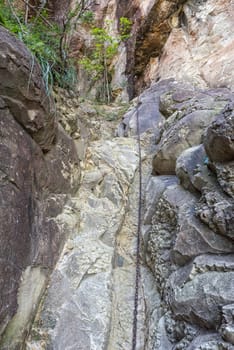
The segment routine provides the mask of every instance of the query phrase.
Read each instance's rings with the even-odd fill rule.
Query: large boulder
[[[220,163],[234,160],[234,112],[233,110],[234,106],[232,103],[231,105],[227,105],[219,116],[210,126],[207,131],[206,136],[204,140],[204,145],[207,153],[211,161],[216,162],[220,162]]]
[[[202,90],[196,89],[191,86],[176,83],[178,84],[171,85],[166,92],[160,95],[160,111],[168,119],[164,125],[164,129],[153,160],[153,173],[162,175],[175,174],[176,160],[184,150],[202,143],[204,131],[216,117],[217,113],[221,111],[227,103],[232,97],[230,91],[227,89],[220,89],[216,90],[212,89],[208,90]]]
[[[173,274],[171,275],[168,286],[168,296],[170,305],[175,315],[188,321],[193,322],[202,327],[214,329],[220,324],[222,318],[221,307],[233,303],[234,284],[233,259],[233,255],[216,256],[214,255],[201,255],[200,257],[196,258],[190,266],[178,270]]]
[[[160,134],[159,131],[163,124],[165,119],[163,115],[159,109],[160,99],[160,95],[176,84],[173,80],[168,79],[164,81],[154,84],[148,89],[143,92],[138,98],[134,100],[135,104],[131,107],[123,117],[121,122],[116,132],[117,136],[131,136],[137,134],[137,114],[138,112],[139,124],[139,132],[142,133],[148,131],[153,131],[156,133],[156,137],[159,138]]]

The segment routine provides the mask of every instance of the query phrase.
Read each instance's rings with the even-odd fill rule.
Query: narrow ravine
[[[0,4],[0,289],[0,350],[234,350],[234,68],[234,0],[133,0],[128,2],[120,0],[36,1],[2,0]],[[135,327],[135,281],[139,271],[135,263],[140,260],[139,302],[137,335],[132,345],[132,331]],[[137,226],[141,207],[142,224],[139,231]],[[141,194],[139,190],[141,170],[143,175]],[[138,255],[138,236],[142,241]],[[138,135],[142,150],[139,155]]]
[[[77,196],[71,200],[70,207],[60,216],[61,222],[69,226],[70,236],[54,271],[44,300],[35,321],[30,338],[27,342],[27,349],[63,349],[85,350],[126,349],[131,347],[135,272],[136,234],[138,203],[138,167],[139,163],[137,142],[135,137],[113,137],[113,123],[99,121],[102,125],[102,133],[103,137],[89,143],[82,169],[81,183]],[[153,283],[151,276],[147,269],[142,269],[143,282],[141,288],[139,319],[139,350],[144,348],[147,323],[145,318],[147,299],[144,295],[145,283],[150,291],[149,285]],[[146,151],[143,145],[144,173],[151,171],[146,156]]]

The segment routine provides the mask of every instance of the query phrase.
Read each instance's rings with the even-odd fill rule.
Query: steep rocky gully
[[[234,350],[234,142],[233,45],[234,35],[230,30],[233,19],[233,1],[204,1],[136,1],[125,7],[122,1],[99,4],[107,16],[117,11],[119,16],[128,14],[135,20],[133,28],[134,34],[114,63],[121,62],[128,76],[116,71],[112,81],[118,101],[109,106],[100,105],[57,88],[53,98],[46,93],[40,69],[22,43],[0,27],[0,219],[0,350],[131,350],[135,276],[136,241],[139,188],[139,157],[137,139],[137,107],[139,112],[139,121],[142,156],[143,194],[140,262],[141,266],[137,343],[137,350]],[[140,90],[144,92],[128,104],[122,100]],[[128,82],[128,90],[123,85],[123,79]]]

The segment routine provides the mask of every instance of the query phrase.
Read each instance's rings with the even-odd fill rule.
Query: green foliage
[[[92,24],[94,21],[94,15],[93,11],[87,10],[85,10],[81,15],[81,17],[80,15],[81,23],[88,24]]]
[[[21,28],[19,23],[13,15],[11,10],[9,6],[6,6],[4,0],[0,0],[0,24],[8,29],[13,33],[18,34],[18,33],[22,28]],[[22,14],[18,13],[18,17],[20,21],[22,18]]]
[[[103,60],[107,59],[108,60],[112,59],[117,52],[119,44],[119,43],[118,39],[112,38],[105,29],[97,27],[96,27],[91,30],[91,32],[94,38],[94,42],[95,48],[93,52],[93,57],[96,59]]]
[[[111,94],[109,80],[111,76],[111,62],[114,56],[117,54],[120,43],[127,40],[129,38],[132,25],[132,23],[129,19],[125,17],[121,17],[119,24],[120,31],[120,35],[114,38],[109,33],[109,28],[112,23],[111,21],[106,21],[105,24],[106,28],[100,27],[91,27],[91,33],[93,37],[93,47],[90,53],[84,56],[79,62],[87,72],[91,81],[95,82],[99,79],[102,79],[103,84],[101,93],[99,94],[103,96],[102,100],[109,103]]]
[[[103,89],[101,89],[100,94],[102,96],[101,100],[108,103],[110,102],[110,96],[111,94],[109,82],[109,74],[110,76],[109,66],[113,57],[117,53],[119,45],[119,37],[118,39],[111,37],[106,29],[98,27],[93,27],[91,30],[91,35],[92,33],[94,43],[92,51],[89,55],[87,55],[80,60],[80,64],[81,64],[88,74],[90,79],[94,82],[99,79],[103,79]]]
[[[132,26],[132,21],[125,17],[121,17],[119,23],[120,36],[122,41],[123,41],[127,40],[130,36],[130,34]]]
[[[91,58],[87,57],[84,57],[79,61],[80,63],[89,75],[89,76],[92,81],[96,81],[102,74],[104,70],[104,68],[103,64],[100,63],[98,59]]]
[[[71,87],[75,82],[75,70],[73,62],[66,60],[66,65],[61,54],[61,38],[64,34],[62,29],[55,23],[48,20],[48,13],[44,10],[42,11],[40,16],[31,17],[26,25],[24,22],[23,14],[13,8],[13,4],[12,0],[9,0],[11,7],[5,5],[4,0],[0,0],[0,24],[19,37],[18,38],[24,42],[33,55],[35,55],[41,66],[47,92],[49,93],[50,87],[55,83],[65,88]]]

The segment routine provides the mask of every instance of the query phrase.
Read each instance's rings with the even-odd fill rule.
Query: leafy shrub
[[[132,27],[132,21],[130,20],[126,17],[121,17],[119,21],[119,28],[121,40],[123,41],[127,40],[130,36],[130,34]]]
[[[22,13],[13,7],[13,2],[9,0],[10,6],[6,6],[4,0],[0,0],[0,24],[16,35],[20,40],[24,42],[33,55],[35,55],[41,66],[46,88],[49,94],[50,86],[56,83],[62,87],[67,88],[75,84],[75,80],[76,74],[74,65],[72,61],[66,58],[66,52],[65,55],[66,60],[62,57],[61,46],[61,39],[64,34],[63,29],[53,22],[49,21],[47,11],[43,10],[40,14],[40,16],[32,16],[25,25],[24,21],[24,17]]]
[[[93,11],[87,10],[83,12],[81,16],[81,23],[90,24],[92,24],[94,21],[94,15]]]
[[[101,99],[105,102],[110,103],[111,98],[111,94],[110,83],[111,73],[110,68],[112,59],[117,53],[120,43],[127,40],[130,36],[131,26],[132,28],[132,23],[129,19],[125,17],[121,17],[119,24],[120,31],[120,35],[116,37],[112,37],[108,32],[108,26],[113,22],[109,21],[104,22],[107,28],[99,27],[91,27],[91,33],[93,37],[93,47],[91,51],[82,58],[79,62],[87,72],[91,81],[95,82],[99,79],[102,79],[102,87],[100,90],[100,96],[102,95]]]

